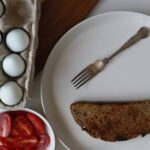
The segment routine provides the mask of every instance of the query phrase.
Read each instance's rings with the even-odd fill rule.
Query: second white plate
[[[57,44],[53,50],[46,64],[43,75],[41,91],[43,107],[48,120],[49,120],[57,136],[63,140],[68,147],[74,150],[128,150],[149,150],[150,144],[150,136],[148,135],[143,138],[139,137],[134,139],[123,142],[118,142],[112,143],[92,138],[76,124],[70,112],[70,106],[73,102],[81,100],[92,101],[121,101],[146,99],[150,98],[150,71],[149,67],[150,61],[150,38],[145,39],[123,53],[112,61],[103,72],[98,75],[93,79],[78,90],[73,87],[70,81],[75,75],[81,71],[84,67],[98,59],[103,58],[109,55],[117,49],[128,39],[142,26],[150,26],[150,17],[141,14],[128,12],[113,12],[94,17],[83,22],[71,29]]]

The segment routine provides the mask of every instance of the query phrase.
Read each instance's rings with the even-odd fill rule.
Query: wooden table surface
[[[88,14],[94,7],[99,0],[45,0],[45,1],[42,5],[42,12],[40,21],[39,26],[39,47],[37,51],[35,63],[36,74],[38,74],[43,68],[48,56],[50,53],[53,47],[63,34],[72,27],[84,19]]]

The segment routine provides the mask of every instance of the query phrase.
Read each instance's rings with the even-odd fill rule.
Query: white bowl
[[[3,113],[9,111],[19,111],[20,110],[21,111],[30,112],[34,114],[40,118],[45,124],[46,126],[46,130],[48,134],[50,137],[50,142],[49,146],[44,150],[55,150],[55,138],[54,133],[49,123],[42,115],[35,111],[25,108],[16,108],[18,109],[13,110],[15,109],[11,110],[13,109],[9,110],[11,109],[4,109],[6,110],[0,109],[0,113]]]

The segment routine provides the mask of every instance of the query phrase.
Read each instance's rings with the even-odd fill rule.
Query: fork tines
[[[87,82],[93,77],[92,72],[88,69],[86,68],[83,70],[72,79],[71,81],[75,88],[78,89],[79,88]]]

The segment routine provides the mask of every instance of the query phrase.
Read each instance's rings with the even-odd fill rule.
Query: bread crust
[[[76,102],[70,105],[71,112],[75,121],[79,124],[81,128],[91,135],[91,136],[95,138],[99,138],[106,141],[112,141],[110,142],[118,141],[122,141],[130,139],[136,137],[140,135],[144,136],[149,133],[150,133],[150,101],[145,100],[145,101],[130,102],[120,103],[92,103],[84,101],[80,102]]]

